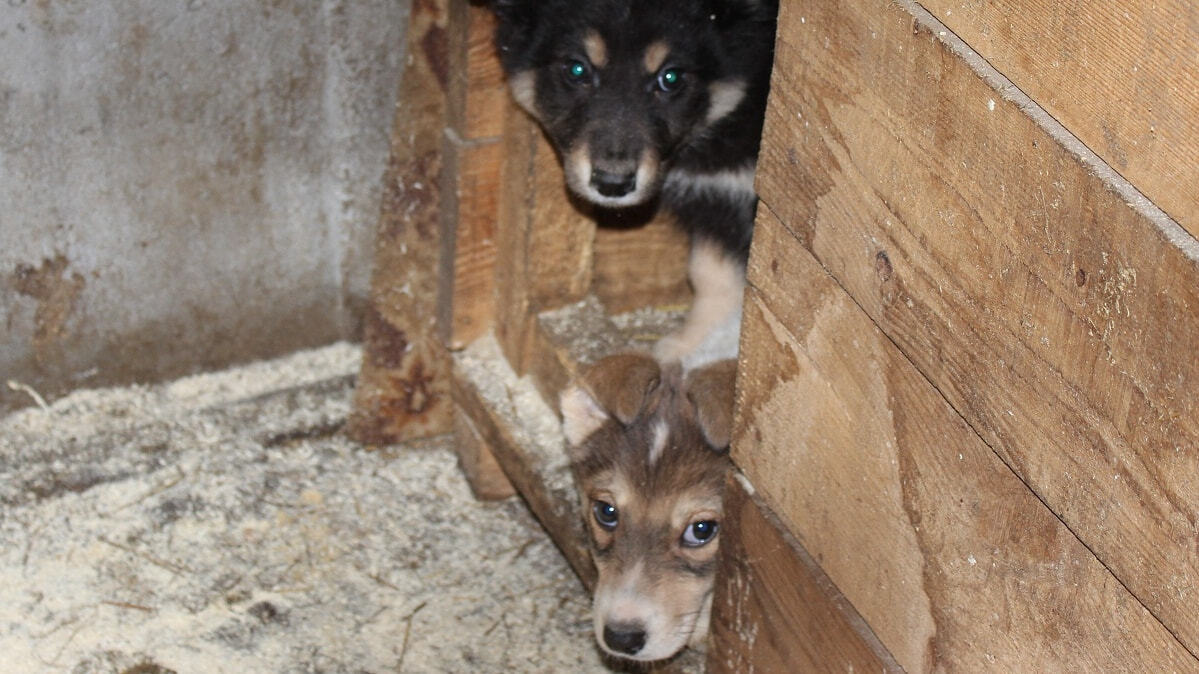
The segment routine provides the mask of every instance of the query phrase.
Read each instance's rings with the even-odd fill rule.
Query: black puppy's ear
[[[686,396],[695,409],[697,422],[705,439],[714,450],[727,451],[730,443],[733,422],[734,390],[736,367],[736,360],[723,360],[694,371],[689,376],[686,383]]]
[[[777,0],[705,0],[705,8],[708,12],[717,30],[723,32],[732,31],[736,32],[744,28],[748,22],[758,21],[777,13]]]
[[[534,8],[536,5],[536,0],[491,0],[490,5],[493,11],[502,22],[520,23],[526,21],[533,16]]]
[[[491,0],[490,5],[498,20],[498,25],[495,38],[497,48],[504,63],[508,66],[513,55],[525,50],[537,24],[539,0]]]

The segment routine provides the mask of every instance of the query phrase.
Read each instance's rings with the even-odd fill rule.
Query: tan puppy
[[[599,575],[594,600],[595,635],[602,648],[612,655],[646,662],[673,656],[686,645],[701,645],[707,634],[722,510],[723,483],[730,464],[726,455],[731,429],[735,360],[720,361],[684,376],[678,366],[663,367],[647,355],[621,354],[600,361],[560,396],[564,427]]]

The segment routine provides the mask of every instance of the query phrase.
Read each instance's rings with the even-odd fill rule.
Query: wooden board
[[[1100,3],[1087,0],[928,0],[920,3],[1131,182],[1193,234],[1199,237],[1199,7],[1189,0],[1108,0]]]
[[[446,124],[461,140],[472,141],[498,139],[504,131],[503,112],[509,105],[509,94],[504,75],[495,50],[493,37],[497,21],[491,9],[484,5],[460,0],[450,3],[450,17],[449,28],[453,48],[449,56],[449,95]]]
[[[757,180],[762,199],[991,448],[1190,650],[1199,654],[1199,497],[1199,300],[1199,245],[1130,189],[1119,177],[1093,162],[1043,113],[1013,90],[997,91],[997,77],[916,6],[905,4],[882,13],[870,2],[821,3],[815,0],[783,4],[775,76]]]
[[[447,182],[442,194],[452,195],[444,200],[443,219],[444,240],[453,244],[453,249],[443,251],[441,260],[453,268],[440,274],[450,285],[442,289],[440,304],[443,315],[443,324],[449,326],[448,345],[451,350],[461,349],[488,331],[493,326],[496,301],[496,281],[498,196],[504,159],[504,144],[498,141],[463,141],[453,137],[446,137],[447,168],[443,179]]]
[[[596,574],[582,520],[578,513],[578,502],[557,417],[527,380],[518,379],[503,355],[499,345],[490,334],[455,355],[453,399],[493,453],[508,478],[549,533],[575,571],[589,589],[593,586]]]
[[[515,111],[507,116],[503,142],[505,159],[499,203],[500,218],[497,227],[497,255],[500,262],[496,268],[496,334],[510,362],[519,374],[526,370],[536,312],[574,302],[584,296],[590,287],[595,223],[571,204],[566,197],[561,168],[551,146],[530,118]]]
[[[691,295],[687,279],[687,267],[689,251],[688,237],[675,223],[672,216],[662,213],[643,226],[632,228],[599,227],[596,232],[594,247],[594,274],[592,291],[611,312],[623,312],[646,306],[689,304]]]
[[[446,162],[442,172],[442,207],[443,247],[440,263],[442,284],[439,303],[442,325],[448,329],[447,344],[452,349],[460,349],[489,330],[494,320],[495,292],[496,229],[499,214],[499,196],[504,155],[501,139],[506,115],[513,112],[504,78],[492,41],[496,21],[493,13],[486,7],[457,1],[450,5],[449,87],[444,136]]]
[[[767,209],[760,207],[743,332],[733,459],[907,671],[996,671],[1194,671],[1199,663],[985,444],[847,294]]]
[[[352,436],[366,444],[381,444],[450,431],[452,405],[449,394],[450,362],[436,321],[440,281],[437,261],[443,249],[441,214],[442,132],[445,120],[449,46],[447,36],[449,0],[431,0],[414,4],[410,16],[406,43],[410,46],[398,96],[400,101],[391,134],[390,160],[384,177],[382,209],[376,235],[370,302],[365,313],[363,365],[355,395],[354,408],[347,427]]]
[[[479,433],[469,415],[460,407],[456,406],[453,423],[454,446],[458,457],[459,466],[466,478],[476,498],[482,500],[497,500],[513,496],[516,491],[497,461],[490,445]]]
[[[856,612],[810,556],[771,513],[766,505],[747,490],[740,477],[731,477],[726,491],[720,553],[720,566],[714,598],[708,672],[807,672],[826,671],[899,672],[903,671]]]

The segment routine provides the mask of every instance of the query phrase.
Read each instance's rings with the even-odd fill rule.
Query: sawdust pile
[[[157,386],[78,392],[43,410],[33,407],[0,420],[0,649],[4,671],[137,672],[556,672],[605,671],[593,646],[587,595],[519,499],[478,504],[465,485],[446,440],[371,453],[340,436],[360,355],[357,347],[339,345],[286,358]]]

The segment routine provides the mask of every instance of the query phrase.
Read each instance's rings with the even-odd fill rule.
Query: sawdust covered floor
[[[0,672],[556,672],[605,671],[593,645],[586,593],[546,536],[517,498],[497,503],[476,503],[462,479],[446,439],[373,453],[340,436],[360,355],[355,346],[337,346],[157,386],[78,392],[44,410],[34,407],[0,420]]]

